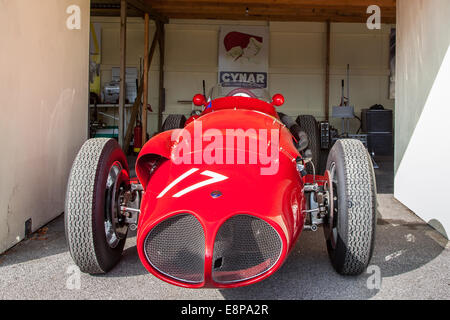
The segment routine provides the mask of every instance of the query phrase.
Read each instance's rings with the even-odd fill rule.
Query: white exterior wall
[[[449,128],[450,110],[449,106],[450,96],[450,21],[450,0],[399,0],[397,12],[397,83],[396,128],[397,126],[395,161],[396,165],[395,188],[395,197],[420,217],[448,237],[450,233],[450,210],[446,202],[449,196],[450,167],[447,162],[450,157]]]
[[[63,212],[67,180],[71,166],[77,152],[87,137],[88,115],[87,111],[88,93],[89,0],[0,0],[0,111],[0,144],[1,148],[0,169],[0,253],[23,239],[25,231],[25,221],[31,218],[33,232]],[[78,5],[81,10],[81,30],[67,30],[66,21],[69,16],[66,12],[68,5]]]

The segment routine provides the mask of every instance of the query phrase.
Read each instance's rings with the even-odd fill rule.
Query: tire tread
[[[319,131],[317,121],[314,116],[308,115],[301,115],[297,118],[297,122],[301,130],[305,132],[308,136],[309,142],[309,148],[312,153],[312,158],[313,166],[309,162],[306,166],[307,174],[316,174],[316,175],[321,173],[320,162],[320,142]]]
[[[186,122],[186,117],[183,115],[175,114],[173,115],[169,115],[165,121],[162,127],[162,132],[167,131],[175,129],[179,129],[183,128]]]
[[[338,140],[340,150],[339,154],[344,165],[344,171],[347,205],[347,239],[344,263],[339,273],[346,275],[359,275],[367,268],[372,256],[374,244],[376,223],[376,187],[374,169],[369,155],[365,147],[360,141],[351,139]]]
[[[101,274],[107,272],[102,267],[95,252],[94,233],[94,225],[92,217],[92,213],[94,209],[95,198],[95,184],[98,174],[98,165],[105,147],[112,140],[105,138],[87,140],[79,152],[73,164],[71,171],[67,189],[65,213],[65,220],[66,236],[72,258],[81,271],[92,274]]]

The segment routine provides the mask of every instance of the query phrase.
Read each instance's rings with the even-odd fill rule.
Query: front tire
[[[375,241],[377,205],[375,176],[371,159],[363,144],[357,140],[346,139],[338,140],[330,152],[327,163],[327,169],[330,177],[333,196],[330,215],[324,226],[327,248],[332,265],[340,275],[360,275],[365,271],[372,257]]]
[[[70,253],[75,263],[82,272],[93,274],[103,274],[111,270],[120,261],[127,235],[128,227],[120,216],[120,192],[129,187],[129,170],[125,155],[116,141],[112,139],[91,139],[86,142],[79,152],[72,167],[68,183],[65,207],[65,231]]]

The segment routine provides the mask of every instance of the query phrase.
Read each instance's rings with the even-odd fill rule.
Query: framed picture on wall
[[[222,26],[219,39],[219,83],[234,83],[239,82],[250,83],[266,89],[268,85],[269,53],[269,27],[239,26]]]

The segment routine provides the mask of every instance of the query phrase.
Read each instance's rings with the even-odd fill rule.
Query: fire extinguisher
[[[134,129],[134,151],[135,153],[139,153],[141,151],[142,147],[142,125],[141,121],[138,120],[136,125]]]

